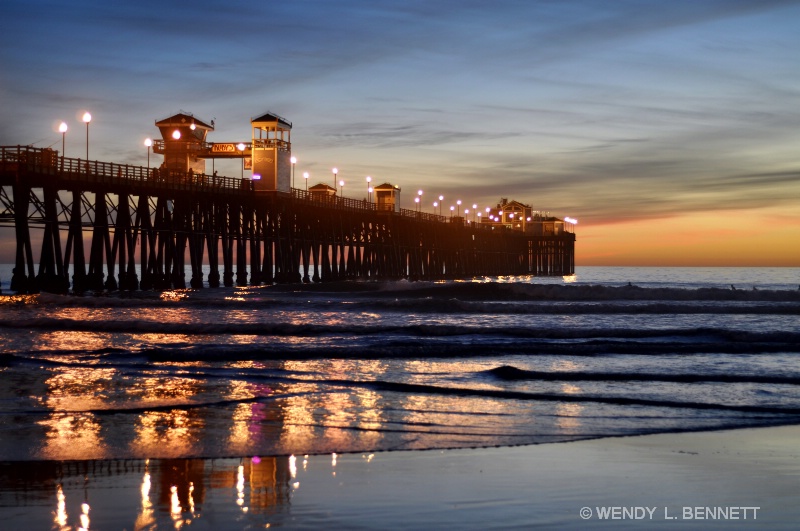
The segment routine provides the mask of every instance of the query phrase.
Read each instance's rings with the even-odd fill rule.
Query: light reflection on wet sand
[[[14,433],[3,446],[28,453],[22,458],[43,459],[93,459],[110,457],[163,458],[264,454],[281,455],[383,449],[410,449],[485,445],[488,440],[513,444],[537,430],[568,437],[579,436],[581,409],[549,404],[521,403],[493,398],[393,392],[371,387],[370,382],[393,381],[392,371],[402,370],[412,375],[410,381],[426,382],[426,374],[455,372],[458,364],[448,361],[401,361],[393,370],[386,360],[222,361],[208,363],[199,361],[153,362],[133,370],[105,365],[104,357],[96,357],[87,367],[80,354],[60,356],[61,363],[42,370],[42,383],[27,381],[12,383],[16,394],[28,395],[32,407],[45,413],[42,418]],[[465,361],[459,369],[477,373],[486,369],[486,363]],[[497,388],[488,380],[476,388]]]
[[[105,459],[113,455],[109,450],[103,439],[102,427],[96,415],[88,413],[67,413],[53,412],[46,418],[36,423],[45,431],[42,444],[37,453],[37,458],[62,460],[77,459]]]
[[[256,456],[221,459],[170,459],[0,463],[0,516],[8,529],[154,529],[213,528],[218,530],[278,527],[305,528],[384,528],[389,527],[482,529],[500,526],[527,528],[538,526],[580,530],[588,524],[579,515],[579,508],[622,504],[659,507],[656,519],[645,522],[647,527],[724,529],[728,527],[793,529],[800,514],[795,494],[800,486],[796,445],[798,426],[775,428],[617,438],[563,444],[494,449],[415,452],[389,452],[307,456]],[[759,506],[758,519],[746,521],[681,521],[681,506],[744,506]],[[679,519],[664,520],[664,508]],[[9,510],[12,505],[25,511]]]

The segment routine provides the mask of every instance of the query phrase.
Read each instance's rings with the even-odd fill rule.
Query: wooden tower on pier
[[[399,186],[388,183],[384,183],[374,187],[377,209],[381,211],[395,211],[399,201],[399,195],[401,190]]]
[[[252,172],[255,191],[270,191],[291,192],[292,180],[291,169],[291,122],[271,112],[268,112],[260,116],[251,119],[252,131]]]
[[[156,122],[162,136],[162,141],[154,143],[154,152],[164,154],[164,168],[174,175],[186,175],[190,170],[196,174],[205,174],[205,159],[202,155],[205,149],[206,137],[209,131],[214,131],[213,121],[209,124],[195,117],[190,113],[181,110],[179,113]]]

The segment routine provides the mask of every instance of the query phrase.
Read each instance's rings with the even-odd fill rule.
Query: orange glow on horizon
[[[742,210],[702,214],[696,213],[673,217],[596,225],[587,222],[577,231],[576,252],[576,266],[620,266],[771,267],[800,267],[800,246],[796,245],[800,238],[800,218],[765,210]]]

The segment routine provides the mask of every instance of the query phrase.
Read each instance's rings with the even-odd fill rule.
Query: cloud
[[[800,1],[725,0],[660,2],[624,0],[603,3],[588,0],[474,1],[303,0],[291,2],[140,2],[129,4],[78,1],[70,3],[8,0],[0,34],[1,144],[50,144],[61,140],[49,127],[54,120],[71,118],[80,107],[93,109],[92,151],[99,159],[134,162],[144,156],[140,140],[155,135],[154,119],[184,109],[218,122],[211,140],[241,140],[250,136],[249,118],[268,108],[292,120],[294,149],[315,177],[337,164],[354,180],[370,173],[409,188],[420,187],[484,204],[508,196],[550,211],[561,209],[589,221],[656,217],[681,213],[775,206],[797,211],[797,159],[800,77],[794,52],[800,45],[796,24]],[[75,122],[67,136],[68,154],[84,147]]]

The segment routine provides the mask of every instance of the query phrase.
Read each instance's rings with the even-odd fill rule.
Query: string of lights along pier
[[[519,201],[502,199],[490,208],[456,201],[445,206],[443,196],[433,196],[432,213],[423,208],[424,191],[415,189],[411,208],[401,208],[401,186],[367,177],[355,192],[334,168],[328,178],[309,186],[309,172],[303,172],[299,188],[294,173],[299,160],[292,155],[291,122],[271,111],[251,119],[252,138],[245,142],[208,142],[207,137],[215,125],[182,111],[154,123],[162,138],[145,140],[147,167],[91,160],[89,146],[91,114],[85,112],[86,145],[85,158],[68,158],[63,153],[68,124],[60,125],[62,151],[28,146],[0,146],[0,231],[13,229],[16,239],[15,266],[10,288],[18,293],[186,288],[192,288],[365,279],[436,280],[511,275],[561,276],[574,274],[575,219],[553,217]],[[206,161],[219,158],[242,159],[239,176],[221,176],[206,170]],[[344,197],[349,188],[360,198]]]

